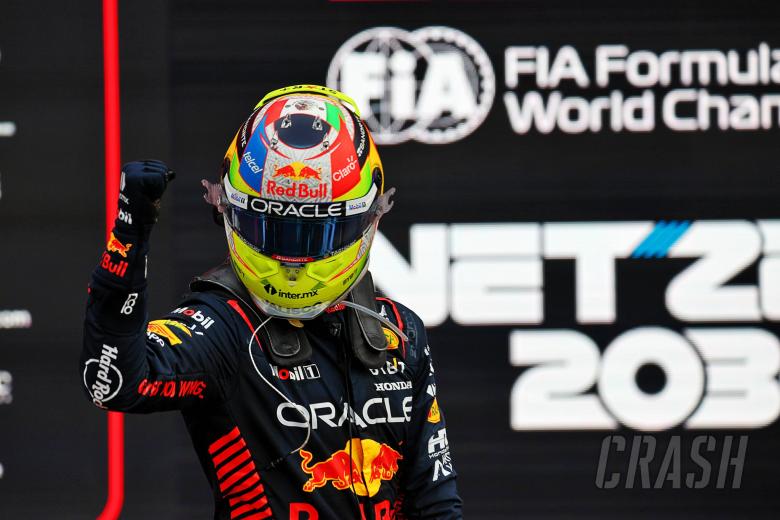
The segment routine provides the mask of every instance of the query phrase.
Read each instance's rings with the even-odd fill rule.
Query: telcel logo
[[[486,117],[492,105],[495,92],[495,76],[489,57],[475,40],[461,31],[449,27],[433,26],[411,31],[393,27],[378,27],[365,30],[346,41],[335,55],[329,67],[327,79],[327,86],[346,92],[355,99],[376,143],[385,145],[414,140],[430,144],[445,144],[461,139],[475,130]]]

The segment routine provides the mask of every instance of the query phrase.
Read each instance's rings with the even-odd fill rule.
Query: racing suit
[[[386,298],[377,298],[377,309],[409,336],[408,342],[391,332],[385,367],[369,370],[356,360],[347,341],[345,311],[336,307],[303,325],[314,352],[309,362],[285,369],[272,363],[254,334],[265,318],[247,297],[228,264],[194,280],[190,293],[164,318],[147,322],[146,261],[150,233],[115,229],[90,280],[80,372],[86,392],[94,404],[104,409],[135,413],[181,409],[202,467],[213,490],[216,519],[326,519],[461,518],[461,502],[456,489],[456,474],[452,465],[443,414],[438,405],[431,354],[422,320],[404,306]]]

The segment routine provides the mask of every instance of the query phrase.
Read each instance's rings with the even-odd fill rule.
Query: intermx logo
[[[300,293],[294,293],[282,290],[278,290],[270,284],[265,284],[263,287],[268,294],[272,296],[277,296],[282,298],[293,299],[298,299],[314,297],[318,295],[318,289],[307,291]]]

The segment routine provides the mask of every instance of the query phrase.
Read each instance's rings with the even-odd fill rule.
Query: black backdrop
[[[780,13],[765,3],[676,2],[673,6],[628,7],[620,2],[594,2],[583,8],[572,2],[220,2],[214,1],[120,2],[123,158],[156,157],[169,161],[180,175],[167,197],[149,265],[154,312],[161,313],[175,303],[190,278],[224,258],[223,237],[201,200],[200,178],[213,176],[233,132],[261,96],[275,87],[302,82],[324,83],[332,56],[350,37],[369,27],[392,26],[410,30],[441,24],[467,33],[486,51],[495,72],[496,97],[485,121],[469,135],[445,146],[412,142],[380,148],[389,184],[398,187],[397,205],[381,229],[396,250],[410,259],[409,227],[422,224],[699,220],[777,219],[780,184],[776,179],[777,118],[768,129],[675,132],[660,122],[660,98],[680,84],[648,87],[658,99],[656,128],[648,132],[513,132],[505,106],[504,53],[507,46],[546,46],[552,53],[566,44],[577,50],[591,78],[597,45],[624,43],[632,50],[707,49],[747,51],[777,41]],[[14,121],[16,134],[0,138],[0,228],[2,232],[0,310],[28,309],[33,326],[0,331],[0,370],[12,374],[12,403],[0,405],[0,516],[8,518],[85,518],[99,513],[105,496],[105,417],[82,398],[77,363],[86,279],[101,250],[103,233],[101,27],[99,3],[9,2],[0,4],[0,121]],[[451,318],[430,329],[443,405],[468,518],[574,517],[651,518],[774,517],[779,506],[775,462],[780,455],[777,422],[758,428],[689,430],[679,426],[658,433],[659,445],[678,433],[687,441],[699,433],[750,435],[741,489],[600,489],[594,484],[602,438],[611,433],[632,435],[634,430],[514,430],[510,425],[510,395],[516,380],[528,370],[508,362],[510,331],[572,329],[588,335],[602,350],[616,337],[633,327],[660,326],[679,333],[698,324],[672,316],[665,306],[665,287],[693,258],[617,261],[617,320],[607,324],[582,324],[575,319],[575,268],[572,260],[544,260],[544,319],[529,325],[457,325]],[[125,517],[206,518],[210,513],[210,496],[178,414],[127,417],[127,474]],[[561,82],[560,93],[591,99],[618,88],[633,96],[642,92],[616,77],[609,88]],[[772,94],[780,88],[771,81],[763,85],[698,85],[714,94]],[[756,286],[760,271],[756,260],[724,282]],[[729,325],[757,327],[776,335],[780,331],[771,318]],[[550,94],[525,75],[515,92],[521,100],[526,88]],[[651,371],[648,386],[663,387],[663,376]]]

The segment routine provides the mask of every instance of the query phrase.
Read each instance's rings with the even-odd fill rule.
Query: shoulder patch
[[[441,414],[439,408],[438,403],[436,398],[434,398],[433,402],[427,416],[427,422],[435,424],[441,422]]]
[[[382,297],[376,297],[377,302],[380,304],[380,314],[396,324],[398,328],[408,336],[409,334],[408,330],[405,330],[405,325],[398,308],[392,300]],[[401,348],[402,358],[406,359],[407,351],[407,346],[406,342],[399,338],[397,334],[388,328],[382,326],[388,345],[388,350],[397,350],[400,344]],[[410,342],[414,339],[410,337]]]
[[[175,329],[185,334],[186,336],[191,337],[192,335],[191,331],[183,324],[178,321],[163,319],[149,322],[147,326],[147,333],[152,333],[165,340],[172,346],[183,343],[179,336],[172,330]]]
[[[398,335],[390,329],[386,327],[382,327],[383,332],[385,337],[387,341],[387,350],[394,350],[398,349],[400,342]]]

